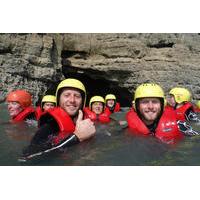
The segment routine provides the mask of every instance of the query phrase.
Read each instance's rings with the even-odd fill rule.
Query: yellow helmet
[[[41,107],[43,107],[43,105],[45,102],[49,102],[57,104],[56,103],[56,97],[53,95],[45,95],[42,99],[41,103]]]
[[[107,94],[105,98],[105,102],[106,101],[110,99],[116,100],[116,96],[113,94]]]
[[[136,89],[134,97],[135,105],[134,103],[134,108],[135,108],[137,112],[139,112],[138,109],[138,101],[136,101],[140,98],[151,97],[157,97],[162,99],[163,100],[162,103],[162,109],[163,109],[165,105],[164,104],[165,99],[164,95],[164,91],[163,90],[158,84],[152,83],[145,83],[140,85],[136,88]]]
[[[57,95],[60,95],[59,92],[62,88],[72,88],[79,89],[82,93],[83,91],[84,96],[83,107],[85,106],[86,100],[86,91],[85,87],[82,82],[76,79],[71,78],[67,78],[69,79],[66,79],[60,82],[58,86],[57,85],[56,96],[56,103],[58,106],[58,102],[59,96]]]
[[[164,92],[162,88],[158,85],[153,83],[144,83],[146,84],[142,84],[138,86],[135,92],[134,98],[134,102],[135,101],[140,98],[149,97],[157,97],[165,99],[164,98]]]
[[[93,96],[90,100],[89,105],[90,110],[91,109],[92,103],[95,102],[102,102],[104,106],[105,101],[103,97],[99,96]]]
[[[199,101],[195,101],[197,102],[195,103],[198,108],[200,109],[200,100],[197,100]]]
[[[176,87],[172,89],[171,89],[169,93],[170,94],[174,96],[176,103],[188,102],[191,101],[191,93],[186,88]]]

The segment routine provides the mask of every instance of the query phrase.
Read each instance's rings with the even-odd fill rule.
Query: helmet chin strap
[[[183,105],[185,104],[183,103],[177,103],[177,101],[174,108],[176,109],[182,106]]]

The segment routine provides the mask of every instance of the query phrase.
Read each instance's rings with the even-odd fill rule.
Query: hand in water
[[[76,123],[76,125],[74,133],[78,138],[80,142],[89,138],[93,136],[94,136],[94,135],[96,131],[94,124],[90,119],[84,119],[83,121],[83,113],[80,109],[79,111],[79,113]]]

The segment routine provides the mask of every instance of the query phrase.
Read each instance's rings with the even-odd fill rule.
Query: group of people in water
[[[8,109],[12,122],[18,122],[28,120],[38,120],[38,129],[31,141],[29,146],[23,150],[23,155],[26,159],[39,152],[48,152],[63,147],[67,147],[78,143],[88,139],[94,136],[96,131],[95,122],[108,123],[111,121],[111,114],[120,111],[120,104],[117,100],[115,94],[109,94],[105,96],[105,100],[102,96],[94,96],[90,99],[88,107],[85,106],[87,93],[84,84],[79,80],[72,78],[67,78],[58,85],[55,95],[47,95],[42,98],[41,105],[34,109],[32,106],[32,101],[30,93],[24,90],[16,90],[9,93],[6,98]],[[186,88],[178,87],[171,89],[166,99],[163,89],[158,84],[152,83],[145,83],[138,86],[135,91],[132,108],[126,113],[126,123],[132,134],[149,135],[153,135],[164,143],[173,144],[185,136],[183,135],[196,135],[200,133],[193,130],[188,121],[200,122],[197,113],[200,112],[200,101],[195,105],[191,103],[192,98],[191,93]],[[119,124],[123,123],[119,120]]]

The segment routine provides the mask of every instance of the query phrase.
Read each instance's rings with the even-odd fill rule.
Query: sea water
[[[120,126],[115,120],[123,119],[128,109],[125,109],[116,115],[116,119],[109,124],[104,124],[96,123],[97,134],[94,137],[86,141],[68,148],[48,153],[34,158],[25,162],[21,162],[17,159],[22,155],[22,149],[28,145],[31,139],[37,130],[37,126],[34,124],[21,123],[13,124],[9,122],[9,117],[6,106],[5,104],[0,104],[0,135],[1,133],[0,142],[0,166],[30,166],[34,165],[41,166],[63,166],[67,165],[74,166],[153,166],[151,165],[165,166],[200,165],[200,136],[185,137],[182,141],[175,145],[171,146],[163,143],[154,137],[150,136],[149,137],[137,136],[130,134],[129,130],[124,126]],[[196,124],[191,125],[200,133],[200,125]]]

